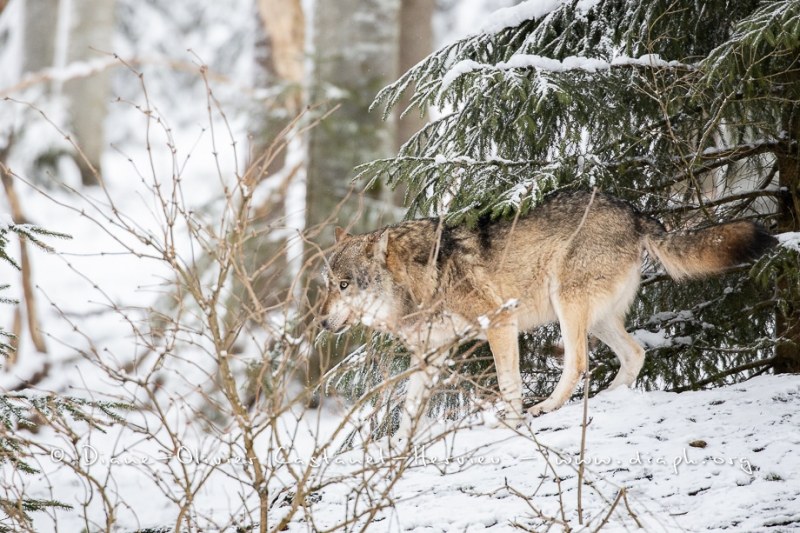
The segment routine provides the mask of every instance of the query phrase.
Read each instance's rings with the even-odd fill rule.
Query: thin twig
[[[588,401],[589,395],[590,373],[587,368],[584,374],[583,409],[581,432],[581,440],[579,461],[578,470],[577,503],[577,507],[579,524],[583,526],[582,486],[583,487],[585,465],[584,465],[586,445],[586,440],[588,421]]]

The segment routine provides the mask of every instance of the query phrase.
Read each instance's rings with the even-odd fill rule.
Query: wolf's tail
[[[777,239],[767,232],[765,228],[755,223],[747,221],[738,221],[701,229],[667,233],[661,224],[650,218],[646,223],[644,242],[647,250],[653,256],[663,265],[669,275],[676,280],[698,277],[719,273],[731,267],[756,259],[778,243]]]

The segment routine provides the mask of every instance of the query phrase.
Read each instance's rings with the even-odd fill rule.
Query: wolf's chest
[[[466,338],[483,338],[479,329],[471,322],[460,315],[449,312],[442,312],[426,319],[417,321],[403,328],[400,333],[404,342],[410,349],[422,353],[457,343]]]

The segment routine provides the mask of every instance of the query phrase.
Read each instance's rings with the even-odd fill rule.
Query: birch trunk
[[[23,17],[24,23],[24,56],[22,64],[23,72],[35,72],[54,66],[55,41],[57,22],[57,15],[59,11],[59,0],[37,0],[24,3],[24,13]]]
[[[104,131],[104,123],[107,115],[110,90],[110,76],[107,69],[90,76],[69,81],[63,87],[69,102],[69,113],[71,125],[82,154],[77,154],[75,158],[81,173],[83,185],[97,185],[101,177],[101,156],[106,147]],[[67,5],[71,4],[68,53],[67,63],[87,61],[103,57],[99,52],[112,52],[115,2],[111,0],[69,0]]]

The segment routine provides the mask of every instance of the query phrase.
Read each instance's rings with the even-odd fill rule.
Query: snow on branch
[[[56,67],[48,68],[27,74],[16,84],[9,87],[0,89],[0,97],[5,97],[33,86],[45,82],[56,81],[63,82],[75,79],[88,77],[103,71],[120,63],[116,58],[112,57],[88,61],[71,63],[63,67]]]
[[[511,57],[509,61],[492,64],[479,63],[471,60],[464,60],[458,62],[450,68],[443,78],[440,92],[444,91],[458,78],[463,75],[480,70],[495,71],[504,71],[518,69],[534,69],[547,72],[564,72],[581,70],[590,73],[606,70],[616,67],[630,66],[656,68],[673,68],[689,70],[695,70],[696,66],[673,60],[669,61],[663,59],[657,54],[646,54],[634,59],[623,55],[615,58],[610,61],[582,56],[570,56],[562,60],[553,59],[544,56],[528,54],[519,54]]]
[[[800,252],[800,232],[787,232],[776,235],[779,243],[782,247]]]
[[[571,0],[529,0],[520,4],[498,10],[488,17],[478,33],[489,34],[497,33],[505,29],[517,26],[525,21],[541,19],[564,5],[571,4]],[[597,4],[600,0],[580,0],[575,8],[581,13],[586,13]]]
[[[180,61],[164,56],[157,55],[145,57],[122,58],[116,54],[112,54],[107,57],[86,61],[73,62],[62,67],[52,67],[25,74],[18,82],[10,86],[0,88],[0,98],[5,98],[34,86],[55,81],[64,82],[89,77],[114,67],[125,66],[131,69],[140,67],[144,65],[159,65],[176,71],[196,73],[199,69],[199,65],[193,62]],[[234,79],[219,73],[206,70],[206,75],[212,80],[234,86],[245,94],[251,94],[255,97],[264,99],[273,94],[267,91],[258,91],[249,86],[238,84]]]

